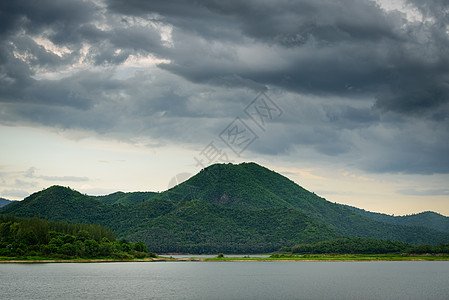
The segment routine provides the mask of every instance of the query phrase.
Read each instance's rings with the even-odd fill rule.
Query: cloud
[[[348,0],[254,1],[173,1],[169,4],[160,0],[56,1],[19,1],[0,3],[0,123],[10,125],[44,126],[61,130],[72,129],[131,142],[144,139],[153,144],[175,143],[202,149],[222,131],[237,116],[251,124],[260,138],[248,148],[247,155],[281,155],[289,158],[304,155],[318,163],[323,161],[353,165],[369,172],[396,172],[426,174],[449,173],[448,145],[449,79],[449,45],[447,4],[443,0],[425,1],[407,1],[408,5],[419,12],[424,21],[410,20],[404,12],[384,9],[371,1]],[[266,91],[285,112],[280,119],[273,120],[263,132],[242,111],[259,91]],[[42,180],[83,181],[88,178],[40,176]]]
[[[449,189],[426,189],[422,190],[414,189],[405,189],[401,190],[397,190],[396,192],[400,194],[406,195],[419,196],[445,196],[449,195]]]
[[[18,189],[7,189],[1,191],[1,195],[2,197],[7,199],[10,200],[22,199],[30,195],[30,193],[24,190]]]
[[[69,176],[52,176],[36,175],[37,168],[31,167],[26,171],[24,176],[27,178],[38,179],[55,182],[82,182],[89,181],[89,177]]]
[[[228,1],[224,3],[213,1],[183,1],[170,8],[158,1],[130,1],[112,0],[107,2],[112,11],[129,15],[140,16],[147,14],[157,14],[165,21],[173,26],[174,48],[168,55],[171,62],[160,66],[195,82],[211,82],[236,73],[243,79],[267,85],[275,85],[296,92],[318,95],[341,95],[352,97],[367,94],[377,99],[375,107],[379,109],[423,116],[422,111],[428,112],[424,116],[434,117],[437,110],[443,108],[447,117],[449,63],[447,51],[449,40],[447,33],[447,14],[442,0],[424,5],[409,1],[425,14],[434,17],[430,22],[418,23],[408,21],[405,16],[397,11],[386,11],[371,1],[342,0],[338,1],[297,1],[293,3],[288,1]],[[234,34],[221,34],[220,28],[224,25]]]

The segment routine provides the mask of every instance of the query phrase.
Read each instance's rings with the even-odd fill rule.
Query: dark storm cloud
[[[81,129],[130,141],[137,135],[160,141],[206,144],[215,137],[237,116],[246,119],[242,109],[261,91],[269,91],[285,113],[264,132],[258,131],[259,139],[247,151],[271,155],[285,155],[302,149],[327,157],[340,158],[370,172],[449,173],[448,151],[449,65],[448,8],[445,0],[421,1],[407,0],[408,4],[423,15],[425,22],[411,21],[398,11],[386,11],[371,1],[352,0],[248,1],[180,1],[139,0],[75,1],[2,1],[0,8],[0,123],[41,124],[52,127]],[[163,59],[156,67],[125,72],[122,65],[133,57]]]
[[[447,28],[448,22],[447,5],[446,1],[430,1],[424,4],[419,1],[411,1],[424,15],[434,17],[432,21],[416,24],[405,19],[405,15],[398,12],[386,12],[373,2],[349,0],[331,1],[324,0],[320,1],[182,1],[170,7],[161,1],[130,1],[110,0],[108,5],[113,12],[142,16],[146,13],[156,13],[175,27],[174,33],[176,37],[175,50],[171,56],[172,62],[162,67],[194,81],[202,82],[232,74],[263,84],[280,86],[296,92],[316,94],[341,95],[348,97],[363,94],[369,94],[377,97],[376,108],[419,115],[426,110],[431,118],[434,111],[449,101],[448,82],[449,68],[448,39]],[[277,49],[278,56],[285,56],[289,64],[281,67],[264,69],[264,65],[248,65],[243,57],[210,56],[214,41],[223,41],[219,28],[224,24],[235,30],[234,42],[239,43],[248,38]],[[194,41],[198,36],[210,42]],[[275,57],[266,56],[267,61]]]
[[[121,84],[107,75],[109,82],[103,81],[106,86],[98,85],[98,78],[82,78],[85,74],[80,74],[57,80],[39,80],[34,76],[43,72],[52,72],[69,68],[81,59],[86,63],[91,63],[95,65],[119,65],[132,55],[153,53],[156,57],[161,50],[161,42],[159,33],[153,28],[131,25],[115,20],[105,20],[106,16],[101,13],[101,8],[92,2],[66,0],[68,1],[3,1],[0,5],[1,21],[0,34],[3,38],[0,42],[0,102],[8,102],[50,105],[59,105],[72,107],[84,110],[92,106],[101,89],[113,85],[119,88]],[[49,40],[54,45],[63,49],[64,53],[56,53],[37,43],[36,38],[43,38]],[[88,53],[83,56],[82,51],[82,44],[90,45]],[[106,25],[108,29],[99,29],[98,24]]]
[[[93,17],[95,11],[95,7],[92,3],[85,1],[79,1],[63,0],[59,1],[43,0],[38,1],[28,0],[18,0],[16,1],[3,1],[0,5],[0,34],[5,35],[16,33],[22,29],[24,29],[31,34],[39,32],[46,29],[53,29],[55,37],[59,36],[62,38],[67,36],[65,33],[73,31],[73,28],[76,28]]]

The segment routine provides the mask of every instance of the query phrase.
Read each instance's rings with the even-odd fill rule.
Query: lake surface
[[[235,299],[449,299],[449,262],[138,262],[124,263],[58,263],[36,264],[0,264],[0,299],[6,299]]]

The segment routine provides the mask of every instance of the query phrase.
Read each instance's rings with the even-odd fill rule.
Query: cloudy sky
[[[212,163],[254,161],[280,173],[331,201],[392,214],[406,214],[429,210],[449,215],[449,7],[446,0],[399,0],[395,1],[335,0],[224,1],[208,0],[183,1],[135,0],[16,0],[0,2],[0,198],[22,199],[31,193],[55,184],[69,186],[87,194],[105,194],[117,191],[161,191]]]

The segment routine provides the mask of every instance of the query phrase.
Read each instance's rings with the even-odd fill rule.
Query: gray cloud
[[[89,177],[69,176],[51,176],[37,175],[36,173],[37,169],[33,167],[30,167],[25,173],[25,177],[27,178],[38,179],[55,182],[55,181],[66,182],[82,182],[89,181]]]
[[[376,99],[374,107],[383,111],[390,111],[420,117],[447,120],[448,114],[447,105],[449,97],[448,77],[449,73],[449,56],[447,51],[449,40],[447,32],[448,18],[446,1],[407,1],[427,17],[432,18],[422,23],[408,21],[404,15],[396,11],[387,12],[372,2],[348,0],[332,1],[244,1],[225,1],[182,1],[170,7],[158,1],[133,1],[109,0],[109,7],[113,12],[131,15],[159,14],[164,21],[174,25],[175,49],[168,55],[172,62],[160,66],[195,82],[219,83],[221,78],[236,74],[242,79],[264,85],[275,85],[296,92],[317,95],[340,95],[354,98],[367,95]],[[220,34],[223,27],[230,28],[235,34]],[[245,50],[251,52],[252,58],[241,53]],[[254,57],[261,59],[251,62]]]
[[[352,164],[371,172],[398,172],[428,174],[449,172],[448,150],[449,48],[447,3],[443,0],[407,2],[426,18],[426,22],[410,21],[401,12],[384,10],[371,1],[346,0],[256,1],[176,1],[172,2],[135,0],[83,1],[16,1],[0,4],[0,122],[4,124],[22,124],[79,129],[114,138],[131,141],[136,137],[147,137],[162,143],[190,143],[200,148],[216,137],[238,115],[250,123],[242,111],[259,91],[267,90],[286,113],[281,118],[272,122],[266,132],[256,131],[261,137],[248,149],[249,153],[269,155],[295,155],[296,151],[314,152],[319,159],[326,157]],[[138,72],[124,73],[124,63],[131,57],[151,57],[166,60],[155,67],[137,67]],[[39,43],[39,39],[48,40],[56,50]],[[55,71],[55,77],[44,75]],[[66,180],[78,178],[65,177],[59,179]]]

